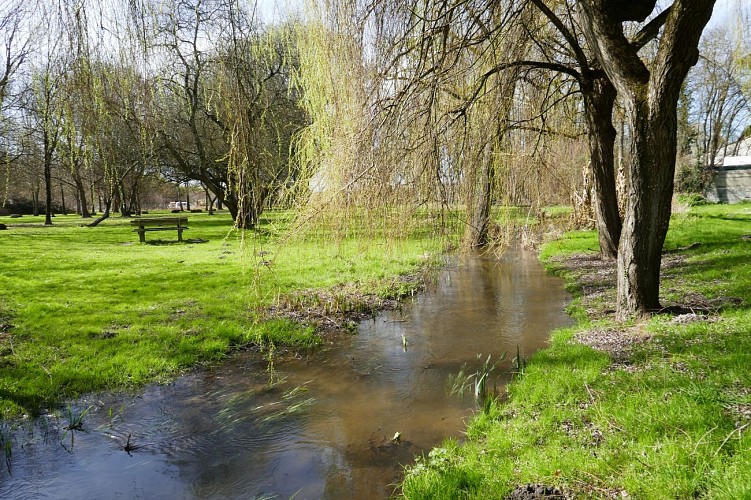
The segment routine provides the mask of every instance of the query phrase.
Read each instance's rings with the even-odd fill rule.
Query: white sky
[[[260,16],[267,23],[272,23],[284,19],[291,13],[300,13],[303,11],[306,0],[257,0],[257,5]]]

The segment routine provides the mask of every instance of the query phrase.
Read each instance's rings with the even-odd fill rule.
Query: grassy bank
[[[751,498],[751,204],[732,206],[707,205],[674,215],[665,248],[662,302],[673,309],[648,321],[622,325],[613,322],[614,267],[600,263],[593,255],[598,243],[593,232],[575,232],[543,248],[542,257],[550,269],[563,275],[575,297],[571,312],[580,321],[576,327],[554,333],[550,348],[535,355],[526,368],[508,388],[507,401],[494,404],[471,421],[464,444],[449,441],[408,469],[402,490],[407,498],[542,498],[528,492],[559,494],[558,498]]]
[[[423,237],[396,243],[381,239],[303,241],[280,238],[290,215],[283,212],[268,212],[255,232],[234,232],[229,215],[189,214],[189,229],[184,235],[186,242],[176,243],[176,232],[149,232],[146,244],[140,244],[127,219],[114,217],[93,228],[85,227],[77,216],[56,216],[53,227],[43,227],[43,217],[0,218],[10,228],[0,232],[0,415],[4,417],[35,413],[41,408],[85,392],[103,389],[135,387],[151,381],[164,381],[199,363],[219,360],[236,347],[272,342],[285,345],[308,346],[319,341],[311,328],[283,318],[269,318],[268,310],[282,298],[302,290],[325,290],[347,283],[354,293],[383,297],[406,292],[412,284],[395,281],[395,277],[415,272],[438,247],[437,241]],[[335,304],[327,306],[341,309],[347,305]]]

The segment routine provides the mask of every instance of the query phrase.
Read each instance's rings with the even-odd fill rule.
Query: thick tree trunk
[[[87,194],[82,180],[77,174],[74,177],[75,188],[76,187],[77,198],[80,204],[80,213],[82,218],[90,218],[91,216],[87,204]]]
[[[632,133],[631,151],[632,163],[629,173],[630,186],[621,243],[618,255],[618,279],[617,288],[618,318],[623,320],[633,313],[644,314],[660,309],[659,290],[662,247],[669,227],[674,179],[676,147],[676,115],[665,109],[651,110],[646,102],[632,103],[629,120]]]
[[[617,262],[617,318],[623,320],[633,315],[645,315],[659,308],[659,285],[661,254],[670,219],[676,151],[677,104],[681,86],[690,67],[696,63],[698,56],[698,42],[704,27],[711,16],[714,0],[675,0],[665,12],[656,16],[633,39],[661,30],[657,53],[648,66],[639,55],[640,44],[626,38],[622,24],[624,20],[642,21],[655,5],[644,1],[646,15],[622,18],[615,15],[610,0],[581,0],[582,24],[588,43],[624,102],[631,133],[629,148],[632,162],[629,172],[628,198]]]
[[[596,227],[598,234],[601,258],[605,260],[613,260],[617,257],[622,224],[618,204],[614,163],[614,146],[616,138],[616,131],[612,124],[612,113],[616,95],[615,88],[605,76],[582,83],[586,117],[588,125],[588,137],[594,193],[593,197]]]

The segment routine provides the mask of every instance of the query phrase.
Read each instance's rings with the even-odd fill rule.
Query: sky
[[[265,23],[273,23],[278,22],[284,19],[291,13],[301,13],[307,0],[256,0],[259,14]],[[746,16],[745,21],[749,21],[751,17],[751,0],[717,0],[714,9],[712,18],[707,27],[709,29],[727,22],[743,22],[738,16],[738,7],[740,6],[745,12]],[[662,2],[667,4],[672,2]]]
[[[286,17],[291,12],[301,12],[305,4],[306,0],[257,0],[257,6],[260,14],[263,20],[268,23],[278,21]]]

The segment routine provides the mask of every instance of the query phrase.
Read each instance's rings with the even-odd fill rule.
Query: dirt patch
[[[350,331],[356,328],[359,322],[372,317],[379,311],[396,309],[404,299],[411,297],[424,288],[428,274],[427,272],[401,276],[387,282],[382,283],[375,287],[379,292],[365,292],[356,284],[347,283],[323,290],[310,289],[297,291],[279,298],[276,305],[268,309],[269,316],[286,318],[305,324],[313,325],[319,333]]]
[[[525,500],[548,499],[557,499],[564,500],[571,497],[565,495],[560,489],[550,486],[538,484],[529,484],[516,487],[506,498],[506,500]]]
[[[626,328],[596,329],[581,332],[573,337],[578,342],[604,352],[610,355],[614,363],[625,363],[629,361],[633,346],[644,343],[651,339],[651,335],[638,326]]]
[[[616,305],[616,263],[612,261],[602,261],[597,254],[577,254],[555,260],[557,266],[571,276],[579,288],[582,306],[590,318],[595,320],[599,319],[612,318]],[[663,301],[665,307],[656,313],[673,314],[672,324],[681,325],[702,321],[713,321],[715,314],[724,308],[730,306],[738,306],[742,300],[731,297],[721,297],[710,299],[698,293],[682,290],[681,273],[686,264],[686,257],[679,254],[671,253],[663,256],[661,272],[663,282],[677,299]],[[612,357],[614,367],[632,370],[630,359],[634,346],[651,341],[651,335],[643,329],[642,325],[638,324],[634,326],[618,326],[590,330],[578,333],[573,339],[608,354]]]

